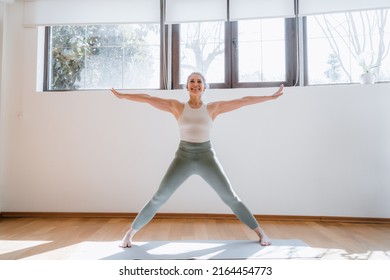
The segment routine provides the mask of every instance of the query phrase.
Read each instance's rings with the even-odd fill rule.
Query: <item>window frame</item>
[[[225,81],[221,83],[211,83],[209,87],[218,89],[239,88],[261,88],[278,86],[283,83],[286,86],[315,86],[319,84],[313,84],[309,84],[308,62],[308,40],[307,35],[308,25],[307,16],[302,17],[290,18],[284,18],[285,26],[286,76],[284,81],[260,82],[238,82],[239,73],[238,52],[235,46],[238,35],[238,21],[231,21],[224,22],[225,33],[224,51],[225,67],[224,71]],[[180,84],[180,40],[179,36],[180,32],[180,24],[167,25],[160,22],[160,71],[159,88],[151,88],[146,90],[152,90],[183,89],[184,84]],[[51,56],[50,35],[52,26],[45,26],[44,59],[43,91],[47,92],[64,91],[92,91],[107,90],[102,88],[92,89],[50,89]],[[348,85],[357,83],[338,83],[336,84],[321,84],[319,85]],[[375,83],[389,83],[390,81],[378,81]]]
[[[297,74],[298,73],[297,64],[298,66],[297,51],[297,37],[296,20],[292,18],[285,18],[285,41],[286,63],[286,76],[284,81],[260,82],[239,82],[238,56],[238,52],[235,47],[232,53],[233,68],[232,73],[232,88],[252,88],[271,87],[278,86],[283,83],[286,86],[292,86],[298,83],[299,78]],[[233,38],[232,45],[236,44],[235,43],[235,39],[238,35],[238,23],[234,21],[233,26]]]
[[[303,75],[302,79],[303,81],[302,86],[333,86],[350,85],[354,85],[361,84],[357,81],[346,82],[328,83],[310,83],[309,80],[309,60],[308,56],[309,50],[308,44],[309,40],[308,35],[308,23],[307,16],[302,16],[301,19],[302,42],[302,46],[301,47],[303,59],[301,68]],[[383,80],[379,81],[375,81],[375,85],[376,84],[390,83],[390,80]],[[390,11],[390,8],[382,8],[386,9]],[[390,25],[390,18],[388,18],[389,23]],[[336,13],[343,13],[341,12],[333,12]],[[382,9],[377,9],[377,10],[381,10]],[[349,12],[353,12],[355,11],[351,11]]]
[[[308,64],[308,53],[307,34],[307,17],[305,16],[304,18],[303,16],[301,20],[302,24],[302,45],[303,65],[303,86],[308,86],[309,84]]]
[[[278,86],[282,83],[287,86],[291,86],[295,84],[296,71],[297,67],[295,36],[296,32],[296,27],[291,25],[292,19],[285,19],[286,33],[286,74],[287,76],[285,81],[265,82],[238,82],[238,53],[235,47],[235,41],[238,35],[238,22],[224,22],[225,34],[225,44],[224,48],[225,66],[224,72],[225,80],[223,83],[210,83],[210,88],[254,88]],[[180,40],[179,36],[180,32],[180,24],[172,24],[172,43],[169,47],[168,29],[168,25],[161,25],[160,28],[160,91],[168,88],[177,89],[182,89],[184,84],[180,84],[180,70],[179,66],[180,58]],[[43,91],[53,92],[58,91],[87,91],[91,89],[50,89],[50,42],[51,26],[45,26],[44,74],[43,83]],[[169,48],[171,48],[172,55],[171,58],[171,69],[168,68],[169,63],[167,63]],[[170,70],[171,72],[171,85],[167,85],[165,77]],[[94,90],[106,90],[104,89],[92,89]]]
[[[54,26],[44,26],[45,31],[44,48],[45,48],[44,52],[44,56],[43,92],[51,92],[84,91],[97,91],[108,90],[103,88],[91,89],[50,89],[50,73],[51,69],[50,65],[51,63],[50,56],[51,46],[50,47],[51,28]],[[165,81],[164,76],[167,70],[164,64],[164,60],[167,56],[167,41],[168,43],[167,34],[167,30],[165,25],[160,25],[160,58],[159,67],[160,71],[159,80],[159,88],[149,88],[144,90],[158,90],[166,89]],[[145,89],[134,89],[137,90],[143,90]],[[165,44],[165,46],[162,45]]]
[[[281,85],[290,86],[296,85],[299,79],[297,65],[298,65],[297,52],[297,38],[296,19],[285,19],[285,35],[286,67],[286,79],[283,81],[261,82],[239,82],[238,79],[239,73],[238,52],[236,46],[236,42],[238,35],[238,21],[229,22],[225,22],[225,83],[210,83],[210,88],[251,88],[272,87]],[[178,89],[183,88],[183,84],[180,84],[180,24],[174,24],[172,27],[172,89]]]
[[[50,26],[45,26],[45,35],[44,48],[45,46],[44,55],[44,66],[43,85],[43,91],[54,91],[49,89],[49,83],[50,83],[49,79],[50,73],[49,74],[50,69],[49,64],[51,64],[49,52],[50,48],[50,42],[51,30]]]
[[[184,85],[180,83],[180,24],[172,24],[172,46],[171,44],[172,51],[172,85],[171,85],[173,89],[182,89]],[[230,60],[231,54],[231,44],[227,43],[231,41],[231,26],[229,22],[225,22],[224,25],[225,40],[224,44],[225,54],[224,52],[225,67],[224,71],[225,81],[222,83],[209,83],[210,88],[231,88],[231,58]]]

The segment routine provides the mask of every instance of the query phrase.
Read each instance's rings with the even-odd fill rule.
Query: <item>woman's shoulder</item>
[[[207,110],[209,114],[213,121],[217,116],[218,114],[218,109],[220,105],[220,102],[218,101],[214,101],[216,102],[211,102],[207,104]]]
[[[185,103],[178,100],[175,100],[173,103],[173,113],[175,116],[177,120],[181,115],[184,110],[185,106]]]

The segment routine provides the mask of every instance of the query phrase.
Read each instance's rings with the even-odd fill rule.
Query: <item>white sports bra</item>
[[[207,104],[203,103],[201,107],[196,109],[190,107],[187,101],[184,106],[184,110],[178,119],[178,123],[180,132],[180,136],[181,140],[189,142],[198,143],[206,142],[210,140],[210,136],[212,125],[212,120],[208,112],[207,108]]]

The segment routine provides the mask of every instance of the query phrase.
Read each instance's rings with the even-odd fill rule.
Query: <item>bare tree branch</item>
[[[317,22],[327,39],[331,48],[340,61],[340,65],[346,75],[350,78],[350,71],[347,70],[343,62],[346,54],[341,53],[340,43],[346,46],[349,51],[349,55],[362,67],[364,71],[374,71],[379,74],[381,62],[390,54],[390,40],[385,33],[385,29],[387,21],[388,10],[378,10],[376,11],[363,11],[356,13],[349,12],[345,13],[345,22],[339,22],[330,15],[325,15],[321,18],[315,17]],[[335,22],[332,23],[332,18]]]

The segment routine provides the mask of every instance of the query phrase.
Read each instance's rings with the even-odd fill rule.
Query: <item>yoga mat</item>
[[[21,259],[27,260],[31,259],[40,260],[149,260],[205,260],[209,259],[220,260],[271,259],[281,260],[286,259],[313,259],[352,260],[364,260],[368,259],[377,260],[390,260],[390,251],[369,251],[360,253],[352,254],[340,248],[317,248],[309,247],[302,240],[273,240],[271,246],[262,247],[257,241],[239,240],[190,240],[168,241],[135,242],[132,248],[128,248],[124,249],[119,247],[120,241],[86,241],[63,247],[58,248],[50,242],[28,241],[10,241],[0,242],[0,259],[6,259],[7,253],[28,250],[23,254],[28,255],[30,249],[35,250],[28,256]]]
[[[273,240],[271,246],[261,246],[258,241],[252,240],[181,240],[177,241],[164,241],[134,242],[133,248],[119,248],[120,241],[110,242],[84,242],[38,255],[32,256],[27,259],[71,259],[78,260],[82,259],[89,260],[185,260],[197,259],[202,260],[213,259],[217,260],[232,259],[309,259],[322,257],[323,252],[310,247],[302,241],[298,240]]]

